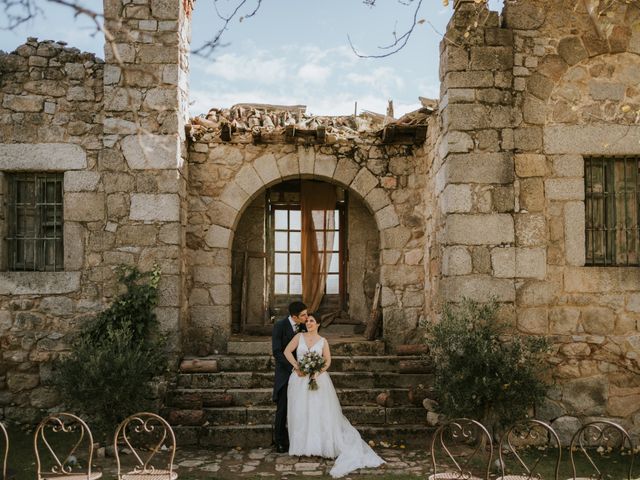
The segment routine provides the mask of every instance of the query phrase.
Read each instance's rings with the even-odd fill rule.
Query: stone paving
[[[187,449],[177,450],[176,459],[177,471],[180,479],[231,478],[284,478],[293,476],[316,477],[327,477],[333,464],[333,460],[316,457],[299,457],[280,454],[269,448],[242,449],[228,449],[204,450]],[[375,451],[388,463],[379,468],[359,470],[344,478],[375,476],[383,475],[422,476],[431,469],[427,450],[408,449],[398,446],[385,446],[374,446]],[[106,468],[105,473],[109,476]]]

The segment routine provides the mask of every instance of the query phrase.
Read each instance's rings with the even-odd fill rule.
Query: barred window
[[[638,208],[639,196],[638,198],[640,157],[626,157],[616,158],[594,157],[585,159],[586,225],[586,265],[612,266],[639,265],[638,251],[639,247]]]
[[[8,248],[8,269],[15,271],[63,271],[63,174],[55,173],[15,173],[7,175],[8,183],[8,234],[7,238]]]

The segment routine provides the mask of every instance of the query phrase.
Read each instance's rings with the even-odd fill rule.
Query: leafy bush
[[[97,431],[112,432],[116,424],[130,414],[150,407],[152,395],[150,381],[164,370],[167,362],[161,339],[156,330],[157,322],[153,309],[157,302],[157,292],[160,273],[157,268],[148,273],[141,273],[135,268],[122,266],[118,270],[119,281],[126,287],[126,291],[118,297],[110,307],[98,314],[96,319],[79,334],[74,343],[72,352],[58,364],[54,382],[66,404],[77,413],[89,416]]]
[[[546,371],[543,355],[549,347],[545,338],[509,336],[505,325],[496,319],[498,306],[495,301],[484,305],[466,299],[459,305],[446,305],[440,322],[429,325],[427,340],[435,367],[435,389],[439,399],[442,412],[451,417],[465,416],[478,420],[491,428],[499,424],[504,425],[525,417],[528,409],[544,397],[547,386],[541,375]]]

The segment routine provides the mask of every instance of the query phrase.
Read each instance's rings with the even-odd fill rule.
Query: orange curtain
[[[300,193],[302,226],[301,237],[302,287],[303,301],[311,313],[318,309],[324,293],[328,268],[331,260],[331,251],[333,250],[334,236],[333,232],[326,233],[327,228],[334,228],[336,202],[336,194],[335,187],[331,184],[309,181],[302,181]]]

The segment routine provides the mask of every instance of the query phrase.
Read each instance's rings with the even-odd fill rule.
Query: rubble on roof
[[[428,119],[434,110],[433,105],[427,106],[423,103],[423,107],[400,118],[396,119],[388,115],[365,111],[357,115],[339,116],[319,116],[307,114],[305,105],[278,105],[241,103],[227,109],[212,108],[207,114],[193,117],[187,127],[187,133],[194,141],[209,133],[225,141],[236,140],[247,140],[268,142],[295,141],[295,137],[322,142],[331,143],[342,140],[352,140],[369,136],[385,138],[384,131],[390,127],[395,131],[413,131],[420,127],[420,138],[408,138],[413,142],[423,141]],[[394,134],[395,141],[402,139]]]

